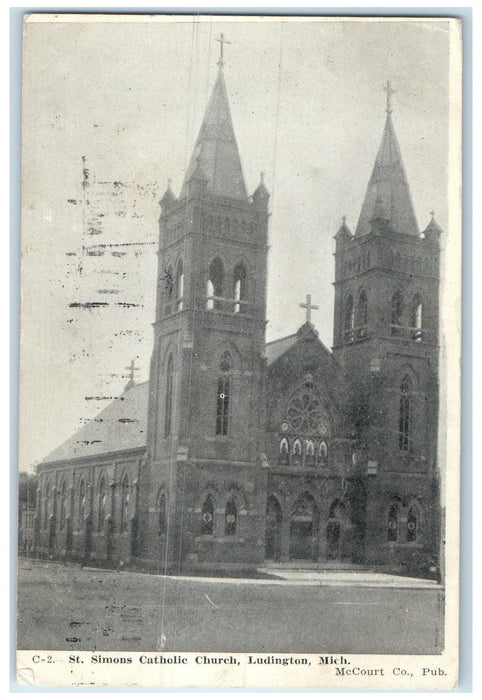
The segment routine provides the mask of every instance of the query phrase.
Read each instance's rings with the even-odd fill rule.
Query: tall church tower
[[[351,409],[356,423],[356,438],[362,455],[358,467],[364,479],[366,505],[365,556],[367,561],[415,563],[436,551],[438,509],[436,456],[438,399],[439,240],[441,229],[433,218],[423,233],[419,232],[403,163],[393,124],[390,98],[393,91],[387,83],[387,115],[382,139],[354,236],[344,221],[336,236],[334,355],[351,376],[354,390]]]
[[[153,355],[151,359],[147,462],[140,489],[144,522],[140,524],[141,557],[162,566],[194,565],[204,562],[255,562],[263,559],[264,515],[267,470],[263,469],[261,436],[264,426],[265,336],[268,208],[269,195],[262,181],[252,196],[247,193],[232,122],[223,70],[223,36],[216,80],[178,199],[169,185],[161,201],[159,258]]]

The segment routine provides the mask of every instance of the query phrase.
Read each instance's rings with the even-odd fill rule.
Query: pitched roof
[[[140,384],[128,385],[121,395],[106,406],[106,408],[79,430],[70,438],[48,455],[41,463],[46,463],[71,459],[142,447],[146,445],[149,381]]]
[[[369,233],[371,229],[371,221],[378,218],[387,221],[389,229],[397,233],[419,235],[419,231],[399,146],[395,133],[390,112],[386,119],[382,141],[375,162],[356,229],[356,235],[364,235]]]
[[[267,364],[270,365],[294,345],[297,341],[298,337],[297,333],[281,338],[266,344],[266,354]]]
[[[217,195],[246,200],[247,196],[238,149],[234,133],[226,88],[222,69],[220,69],[213,89],[195,145],[181,192],[180,198],[187,196],[189,181],[196,170],[202,171],[207,181],[207,192]]]

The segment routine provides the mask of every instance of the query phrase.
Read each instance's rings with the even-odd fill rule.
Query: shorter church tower
[[[439,238],[441,230],[433,216],[425,232],[419,232],[408,184],[392,120],[391,97],[393,90],[387,83],[387,115],[382,139],[354,236],[344,220],[336,235],[335,307],[333,353],[350,376],[353,386],[351,412],[355,420],[355,438],[364,456],[359,465],[366,483],[365,557],[369,561],[415,565],[435,553],[438,511],[436,458],[438,397]]]
[[[144,521],[143,557],[169,566],[261,561],[264,555],[264,515],[266,479],[261,460],[265,405],[264,392],[268,206],[269,196],[262,179],[251,198],[247,192],[232,123],[224,76],[222,49],[218,73],[180,194],[177,199],[169,185],[161,201],[159,263],[153,356],[151,360],[147,464],[142,490]]]

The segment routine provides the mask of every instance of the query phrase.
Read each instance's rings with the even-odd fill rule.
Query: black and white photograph
[[[27,14],[23,40],[20,406],[18,514],[17,669],[19,684],[60,686],[231,687],[449,689],[457,683],[459,468],[460,459],[461,37],[459,22],[451,18],[68,14]]]

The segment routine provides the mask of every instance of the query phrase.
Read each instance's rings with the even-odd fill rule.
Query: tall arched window
[[[359,334],[361,338],[366,337],[367,330],[368,316],[368,305],[366,293],[362,291],[359,296],[358,305],[358,322]]]
[[[166,497],[165,493],[161,493],[159,497],[158,506],[158,518],[159,534],[164,535],[167,530],[167,518],[166,501]]]
[[[220,367],[221,373],[218,378],[217,387],[216,422],[216,435],[228,435],[229,425],[230,394],[231,390],[230,369],[231,371],[231,358],[228,352],[225,352],[221,358]]]
[[[85,517],[86,511],[86,487],[85,480],[81,479],[79,484],[78,491],[78,522],[79,528],[83,528],[84,524]]]
[[[279,455],[279,460],[280,464],[289,464],[289,443],[287,438],[283,437],[280,442]]]
[[[418,533],[418,511],[416,506],[412,505],[409,509],[407,517],[407,532],[406,536],[407,542],[416,542]]]
[[[388,514],[387,541],[397,541],[399,534],[399,508],[397,503],[391,505]]]
[[[172,314],[172,300],[174,292],[174,285],[175,285],[172,266],[170,266],[165,274],[165,294],[164,313],[166,316]]]
[[[166,383],[165,406],[164,436],[167,437],[171,434],[172,422],[173,387],[173,357],[171,352],[168,358],[166,370]]]
[[[126,532],[128,528],[129,516],[130,488],[129,477],[127,473],[122,477],[121,488],[121,509],[120,528],[121,532]]]
[[[344,330],[345,340],[351,341],[355,338],[353,333],[355,325],[354,309],[354,305],[353,296],[349,295],[346,300],[344,310]]]
[[[237,524],[237,508],[233,497],[226,503],[225,514],[225,535],[231,536],[236,534]]]
[[[409,377],[405,376],[403,379],[400,386],[399,409],[399,450],[406,452],[410,452],[412,447],[410,430],[411,416],[411,400],[410,395],[411,385]]]
[[[235,301],[234,308],[235,313],[242,313],[246,312],[246,304],[242,302],[247,298],[247,279],[245,267],[240,263],[234,268],[233,281],[233,296]]]
[[[219,258],[215,258],[210,264],[207,284],[207,309],[222,309],[222,304],[221,298],[223,295],[223,291],[224,271],[222,263]]]
[[[52,499],[52,494],[51,492],[52,488],[49,480],[47,480],[45,484],[44,491],[44,529],[48,527],[49,517],[51,513]]]
[[[305,463],[309,466],[314,465],[315,457],[314,458],[315,452],[314,441],[310,439],[311,440],[306,440],[305,445]]]
[[[327,450],[328,452],[326,440],[325,442],[323,439],[320,443],[319,448],[319,458],[322,463],[326,461],[327,457]]]
[[[105,478],[102,476],[99,482],[98,489],[97,500],[98,504],[97,511],[98,515],[97,520],[97,531],[102,532],[104,528],[104,524],[106,515],[106,511],[107,491]]]
[[[417,342],[421,342],[423,335],[422,327],[423,321],[423,310],[422,299],[420,294],[416,294],[413,300],[412,305],[411,323],[412,329],[412,338]]]
[[[183,263],[181,259],[178,262],[176,274],[176,290],[175,288],[176,296],[176,310],[178,311],[182,310],[183,306],[184,286],[184,274]]]
[[[201,535],[212,535],[214,531],[214,501],[211,495],[209,493],[206,497],[202,506],[201,517]]]
[[[401,292],[396,291],[392,297],[391,304],[390,322],[391,326],[391,335],[396,336],[401,335],[402,329],[403,300]]]
[[[65,479],[62,482],[59,492],[60,503],[59,524],[59,528],[61,531],[65,529],[66,523],[67,499],[67,487]]]

